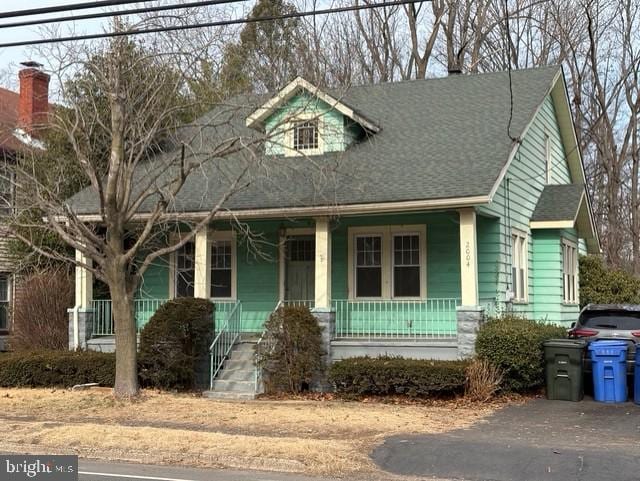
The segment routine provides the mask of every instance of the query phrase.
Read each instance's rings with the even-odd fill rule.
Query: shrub
[[[582,306],[592,303],[607,304],[625,303],[640,304],[640,280],[627,272],[619,269],[611,269],[606,267],[601,257],[597,256],[582,256],[579,262],[580,300]]]
[[[501,370],[486,359],[479,358],[475,358],[467,368],[465,390],[465,397],[472,401],[485,402],[491,399],[500,388],[503,377]]]
[[[309,389],[310,385],[321,376],[324,365],[322,357],[325,353],[322,347],[322,329],[307,307],[301,306],[283,306],[273,313],[265,324],[265,341],[260,346],[257,353],[258,366],[264,371],[265,387],[266,392],[289,392],[298,393]]]
[[[67,308],[74,305],[74,282],[69,272],[61,268],[42,271],[30,275],[20,281],[13,312],[13,327],[9,342],[10,348],[14,350],[34,350],[38,349],[53,350],[68,349],[68,319]]]
[[[191,390],[202,386],[206,381],[208,361],[208,349],[213,339],[214,332],[213,313],[213,304],[206,299],[186,298],[179,298],[169,301],[161,306],[150,319],[140,334],[139,367],[139,374],[142,385],[164,389]]]
[[[476,342],[476,351],[479,357],[488,361],[503,372],[502,390],[518,392],[530,390],[541,386],[544,382],[543,342],[553,338],[563,338],[567,336],[566,330],[562,327],[529,320],[508,313],[501,318],[491,319],[481,327]]]
[[[78,351],[20,351],[0,354],[0,386],[5,387],[70,387],[77,384],[92,383],[98,383],[104,386],[113,386],[115,377],[115,355],[111,353],[85,352]]]
[[[352,395],[406,395],[410,397],[418,397],[439,396],[463,393],[468,362],[464,361],[441,361],[408,359],[397,357],[354,357],[334,363],[330,368],[329,379],[335,386],[337,392]]]

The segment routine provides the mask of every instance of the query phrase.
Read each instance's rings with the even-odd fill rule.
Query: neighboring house
[[[507,311],[567,325],[579,314],[578,253],[599,251],[563,75],[560,67],[513,71],[513,114],[510,120],[509,74],[491,73],[353,87],[341,93],[319,89],[299,78],[243,116],[237,131],[249,137],[254,132],[274,134],[266,144],[264,153],[279,166],[325,166],[324,174],[273,171],[268,178],[258,179],[226,204],[227,211],[207,231],[199,232],[194,242],[147,271],[135,306],[140,326],[164,300],[177,296],[210,297],[217,306],[217,330],[231,329],[226,318],[240,320],[242,332],[260,333],[266,319],[279,302],[308,305],[328,331],[327,347],[333,360],[356,355],[392,354],[420,358],[451,359],[470,355],[478,326],[485,316]],[[79,345],[97,349],[112,348],[111,301],[91,299],[91,276],[82,270],[77,277],[77,305],[82,323],[69,326]],[[222,189],[214,168],[188,181],[175,203],[175,210],[195,220],[210,208]],[[228,219],[233,214],[261,236],[265,257],[252,256],[242,235]],[[71,206],[88,221],[96,221],[96,198],[87,190],[72,198]],[[216,381],[215,389],[229,388],[223,381]],[[222,357],[213,369],[224,368]]]
[[[20,93],[0,88],[0,251],[0,351],[6,347],[6,339],[12,325],[11,314],[18,288],[15,273],[16,264],[10,255],[7,247],[10,237],[2,221],[13,213],[15,196],[13,178],[13,165],[25,147],[33,146],[38,137],[38,131],[46,122],[49,110],[48,91],[50,76],[40,70],[40,65],[32,62],[26,62],[23,69],[19,71]]]

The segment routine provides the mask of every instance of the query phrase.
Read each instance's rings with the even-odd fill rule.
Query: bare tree
[[[186,78],[172,63],[173,54],[161,51],[147,38],[143,46],[120,37],[99,47],[76,48],[72,54],[77,60],[56,73],[76,82],[61,83],[63,88],[73,84],[73,89],[62,91],[66,106],[54,115],[51,127],[63,133],[70,146],[70,157],[43,172],[40,168],[37,148],[18,163],[15,179],[20,201],[12,228],[14,234],[42,255],[72,262],[91,271],[109,287],[113,306],[116,346],[116,374],[115,393],[120,396],[131,396],[137,394],[136,343],[136,328],[133,309],[133,297],[145,272],[155,260],[179,248],[189,241],[223,209],[227,200],[249,183],[249,172],[258,166],[260,138],[248,138],[234,129],[233,118],[240,105],[219,106],[215,113],[198,119],[186,128],[180,127],[193,110],[194,99],[190,97]],[[190,221],[192,229],[175,240],[169,233],[176,229],[177,221],[174,211],[179,193],[195,172],[201,175],[207,162],[214,162],[216,177],[209,179],[219,195],[199,219]],[[70,169],[81,171],[88,186],[83,199],[95,205],[93,223],[82,217],[79,198],[67,200],[55,179]],[[83,259],[77,259],[39,244],[43,229],[54,233],[65,243],[83,255]],[[46,218],[46,225],[31,220],[33,211]],[[233,166],[225,164],[224,159],[235,153]],[[106,155],[99,154],[106,148]]]

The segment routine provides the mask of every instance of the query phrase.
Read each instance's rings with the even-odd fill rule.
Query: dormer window
[[[293,149],[299,151],[318,150],[319,146],[318,119],[302,121],[295,122],[293,129]]]

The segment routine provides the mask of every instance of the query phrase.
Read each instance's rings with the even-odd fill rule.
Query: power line
[[[86,14],[68,17],[57,17],[41,19],[22,20],[10,23],[0,24],[0,29],[21,27],[39,25],[51,23],[59,23],[110,17],[117,16],[123,16],[172,10],[185,9],[195,7],[201,7],[222,4],[245,2],[249,0],[208,0],[178,4],[147,7],[141,7],[132,9],[93,13]]]
[[[100,1],[85,2],[76,4],[61,5],[50,7],[45,7],[5,12],[0,12],[0,19],[31,16],[38,15],[43,15],[51,13],[56,13],[67,12],[75,10],[93,9],[98,8],[131,4],[151,2],[157,0],[102,0]]]
[[[374,4],[364,4],[315,10],[303,12],[294,12],[287,14],[257,17],[249,17],[238,19],[182,25],[160,27],[147,29],[122,31],[54,38],[39,39],[35,40],[11,42],[0,44],[0,48],[4,48],[68,42],[135,35],[187,30],[202,28],[254,23],[329,14],[397,6],[424,2],[426,0],[396,0],[389,2],[382,2]]]
[[[514,142],[519,142],[518,138],[512,136],[511,132],[511,128],[513,120],[514,101],[513,92],[511,61],[511,42],[509,21],[508,0],[504,0],[505,12],[505,21],[507,49],[507,63],[509,86],[510,107],[508,124],[507,127],[507,136]]]

